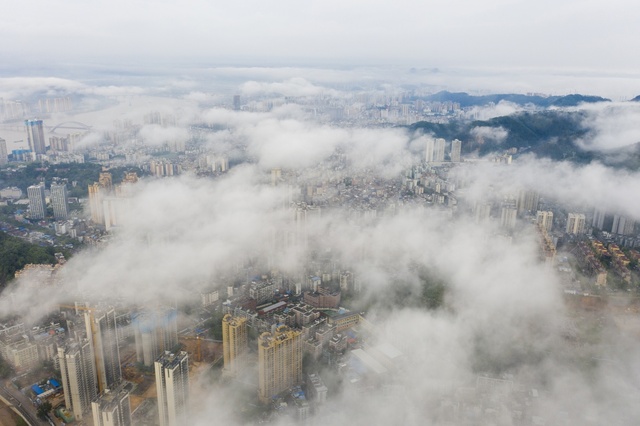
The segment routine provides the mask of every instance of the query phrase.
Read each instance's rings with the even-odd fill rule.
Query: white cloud
[[[335,90],[321,87],[313,84],[303,78],[296,77],[280,83],[275,82],[269,83],[265,82],[249,81],[241,85],[240,89],[243,94],[250,96],[269,94],[278,94],[287,97],[304,97],[325,95],[338,96],[339,92]]]
[[[605,151],[617,149],[640,143],[640,130],[637,125],[640,118],[640,103],[634,102],[621,103],[598,105],[589,107],[583,106],[587,115],[582,124],[591,132],[587,136],[578,142],[582,148],[591,151]]]
[[[187,129],[176,127],[163,127],[159,125],[154,124],[150,125],[145,125],[140,129],[139,134],[147,145],[163,145],[163,144],[177,141],[184,142],[189,138],[189,133]]]
[[[484,140],[488,139],[494,142],[501,143],[506,139],[508,135],[508,131],[502,127],[493,127],[481,126],[477,126],[472,128],[470,132],[476,139],[484,141]]]

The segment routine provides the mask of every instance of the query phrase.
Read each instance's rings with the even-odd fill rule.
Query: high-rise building
[[[621,215],[614,215],[613,220],[611,231],[612,233],[622,235],[632,235],[634,231],[635,226],[635,222],[631,219]]]
[[[91,407],[91,402],[95,400],[97,393],[95,362],[93,346],[90,340],[85,339],[80,342],[74,342],[68,343],[66,347],[58,347],[58,355],[66,408],[73,412],[76,420],[81,421],[83,416]]]
[[[245,354],[248,346],[247,319],[244,317],[235,317],[228,314],[223,317],[222,324],[223,345],[224,365],[224,369],[231,374],[237,374],[242,367]]]
[[[58,151],[65,152],[69,151],[68,146],[68,137],[54,136],[50,136],[49,139],[49,145],[51,150],[54,151]]]
[[[7,164],[8,160],[8,154],[7,149],[6,142],[4,139],[0,138],[0,166]]]
[[[105,189],[109,192],[111,192],[113,188],[113,184],[112,175],[110,172],[106,172],[104,171],[100,173],[98,182],[101,187]]]
[[[576,235],[585,233],[585,215],[576,213],[569,213],[567,221],[566,232],[568,234],[574,234]]]
[[[155,375],[159,415],[159,422],[160,426],[172,426],[185,425],[189,424],[188,408],[189,394],[188,356],[186,352],[181,352],[177,354],[166,352],[162,356],[155,361]]]
[[[594,210],[592,222],[592,227],[602,230],[604,229],[604,224],[606,215],[606,211],[601,209],[595,208]]]
[[[282,170],[279,168],[273,168],[271,171],[271,182],[272,186],[277,186],[281,183],[282,177]]]
[[[548,232],[550,232],[552,228],[553,224],[553,212],[551,211],[537,211],[536,221],[539,224]]]
[[[434,157],[435,143],[434,139],[430,138],[426,138],[425,151],[425,162],[429,163],[434,161]]]
[[[479,224],[487,222],[491,216],[492,203],[488,202],[481,202],[483,203],[478,202],[475,206],[475,223]]]
[[[606,211],[597,207],[594,211],[592,222],[592,227],[602,231],[611,232],[613,231],[613,227],[614,215],[610,214]]]
[[[517,210],[514,206],[510,205],[506,205],[502,207],[501,214],[501,227],[508,229],[514,229],[516,224]]]
[[[39,119],[31,119],[29,120],[25,120],[25,124],[26,128],[29,146],[30,150],[35,154],[45,154],[46,150],[44,134],[43,125],[43,121]]]
[[[119,385],[122,379],[117,332],[116,314],[115,309],[111,308],[104,311],[94,311],[93,313],[85,312],[85,324],[87,335],[92,336],[93,349],[96,355],[96,368],[98,379],[99,392],[103,392],[108,389],[112,389]]]
[[[110,195],[113,189],[112,176],[110,172],[101,172],[99,176],[99,181],[88,186],[89,204],[92,222],[96,224],[103,225],[105,224],[104,209],[104,204],[103,202],[106,197]]]
[[[459,139],[454,139],[452,142],[451,147],[450,158],[451,162],[460,162],[461,160],[461,147],[462,143]]]
[[[302,379],[302,340],[300,331],[293,330],[283,325],[277,328],[274,333],[266,332],[261,334],[258,341],[259,355],[259,397],[262,402],[269,402],[271,398],[293,386],[300,383]]]
[[[518,195],[517,206],[517,210],[518,214],[524,213],[530,213],[537,212],[539,203],[539,199],[540,197],[538,191],[528,190],[520,190]]]
[[[61,184],[53,183],[51,186],[51,201],[53,208],[54,218],[57,220],[66,220],[68,217],[68,198],[66,184]]]
[[[27,193],[29,201],[30,215],[31,219],[44,219],[46,215],[46,210],[45,191],[44,184],[37,185],[32,185],[27,188]]]
[[[111,196],[107,195],[108,191],[103,191],[102,204],[102,217],[105,230],[109,231],[110,229],[119,225],[124,217],[130,206],[130,198],[133,193],[133,189],[138,180],[138,175],[134,172],[126,172],[121,184],[115,186]],[[107,188],[109,185],[109,180],[102,180]]]
[[[435,141],[434,145],[433,162],[444,162],[445,156],[445,146],[446,142],[445,139],[441,138],[436,138]]]
[[[125,385],[121,385],[113,390],[102,393],[96,400],[91,403],[92,408],[93,420],[94,426],[132,426],[129,392]]]
[[[147,366],[152,366],[155,360],[166,351],[171,351],[178,345],[177,328],[177,311],[173,308],[166,308],[137,314],[133,319],[132,324],[134,328],[134,332],[136,347],[137,361],[142,363]]]
[[[88,186],[89,204],[92,222],[96,224],[104,224],[103,201],[103,190],[97,182]]]
[[[241,109],[241,100],[240,95],[234,95],[233,99],[233,103],[234,111],[235,109],[237,111]]]

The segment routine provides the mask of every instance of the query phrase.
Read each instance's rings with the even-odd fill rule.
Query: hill
[[[463,148],[465,154],[477,152],[480,156],[510,148],[517,148],[521,151],[529,151],[541,156],[558,160],[570,158],[579,161],[591,161],[591,156],[584,152],[578,152],[578,148],[574,142],[577,138],[585,136],[587,131],[581,124],[584,117],[582,112],[550,111],[541,111],[537,112],[523,112],[507,116],[497,117],[489,120],[468,122],[458,121],[447,124],[437,124],[426,122],[419,122],[412,125],[411,130],[420,130],[448,140],[456,138],[464,141]],[[497,140],[489,138],[483,138],[473,131],[478,128],[501,130],[502,128],[508,132],[504,140]]]
[[[26,265],[30,263],[41,264],[56,264],[55,251],[54,247],[42,247],[22,240],[4,233],[0,231],[0,291],[3,289],[7,282],[13,279],[15,272],[21,269]]]
[[[461,107],[483,106],[492,103],[496,104],[502,101],[506,101],[520,105],[533,105],[545,108],[554,106],[559,107],[577,106],[582,103],[610,102],[610,100],[603,97],[574,94],[563,96],[551,96],[547,97],[535,95],[511,94],[495,94],[478,96],[470,95],[464,92],[459,92],[455,93],[446,91],[442,91],[435,94],[426,96],[413,98],[413,100],[420,99],[425,101],[438,102],[454,102],[459,103]]]

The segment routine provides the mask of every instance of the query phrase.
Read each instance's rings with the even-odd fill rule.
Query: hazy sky
[[[571,0],[541,1],[489,0],[420,1],[412,0],[382,1],[298,1],[290,0],[226,2],[210,2],[202,0],[170,1],[86,1],[66,0],[54,3],[34,0],[4,2],[0,22],[0,56],[13,63],[34,60],[108,63],[115,58],[124,62],[149,60],[239,64],[386,65],[395,63],[410,66],[465,67],[529,67],[586,69],[612,72],[637,69],[640,65],[637,55],[640,32],[636,20],[640,6],[627,0]]]

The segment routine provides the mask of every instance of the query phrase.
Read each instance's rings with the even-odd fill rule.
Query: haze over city
[[[0,424],[172,425],[243,424],[570,425],[635,424],[640,416],[640,303],[640,127],[640,87],[635,6],[624,2],[528,2],[495,1],[424,4],[420,2],[246,2],[235,4],[65,1],[54,6],[33,1],[4,5],[0,25],[0,111],[0,402]]]

